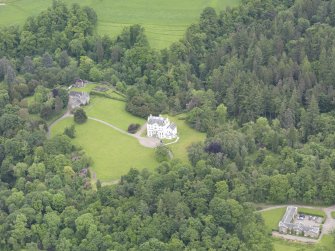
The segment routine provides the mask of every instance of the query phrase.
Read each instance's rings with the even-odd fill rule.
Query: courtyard
[[[323,220],[321,217],[310,215],[303,214],[299,214],[293,221],[293,224],[299,224],[299,223],[303,225],[303,226],[312,227],[318,227],[320,228],[322,224]]]
[[[287,206],[285,213],[281,220],[280,220],[278,225],[279,231],[282,234],[296,235],[301,236],[314,238],[318,238],[320,234],[321,224],[323,221],[323,219],[314,215],[307,215],[299,212],[298,207],[294,206]]]

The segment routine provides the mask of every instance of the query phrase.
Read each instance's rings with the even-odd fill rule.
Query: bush
[[[168,147],[164,146],[158,146],[155,150],[155,157],[158,162],[161,162],[166,161],[170,159],[170,151]]]
[[[212,142],[205,147],[205,151],[208,153],[216,153],[214,154],[218,153],[223,152],[221,144],[217,142]]]
[[[85,123],[87,121],[87,117],[86,112],[81,108],[79,108],[75,110],[74,115],[74,121],[79,124]]]
[[[129,133],[134,134],[137,132],[140,127],[140,124],[130,124],[127,130]]]
[[[34,102],[30,104],[28,104],[28,110],[30,114],[37,114],[39,113],[41,109],[41,105],[38,103]]]
[[[69,127],[67,127],[65,128],[64,133],[64,134],[73,139],[74,137],[75,139],[75,126],[73,125]]]
[[[43,105],[41,110],[40,113],[40,117],[43,119],[47,120],[51,118],[53,114],[53,112],[52,107],[46,104],[47,105]]]

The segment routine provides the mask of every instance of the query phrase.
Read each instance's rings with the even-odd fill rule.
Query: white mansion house
[[[172,139],[177,137],[177,126],[173,123],[170,122],[168,118],[166,118],[159,116],[154,116],[150,115],[148,118],[147,123],[147,136],[150,137],[156,137],[160,139]]]

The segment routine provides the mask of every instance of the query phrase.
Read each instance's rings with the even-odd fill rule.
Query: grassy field
[[[298,213],[300,213],[310,215],[322,217],[325,219],[326,217],[326,215],[324,211],[315,209],[306,208],[302,208],[298,207]]]
[[[125,111],[125,103],[121,101],[98,97],[92,97],[91,101],[89,106],[85,107],[85,110],[89,116],[101,119],[118,127],[126,131],[130,123],[137,123],[142,125],[146,122],[143,118],[136,117]],[[186,124],[185,120],[178,119],[181,115],[173,117],[169,116],[171,121],[177,124],[178,132],[180,136],[180,140],[176,143],[168,146],[172,151],[175,158],[178,158],[184,161],[188,161],[187,152],[187,147],[194,142],[202,141],[205,139],[206,135],[195,130],[191,128]]]
[[[168,116],[170,120],[176,124],[177,126],[178,134],[180,137],[179,141],[176,143],[168,146],[171,150],[175,158],[178,158],[186,162],[188,161],[187,151],[187,147],[193,143],[195,142],[204,141],[206,137],[206,133],[201,133],[191,128],[186,124],[185,120],[178,119],[184,115],[180,115],[176,116]]]
[[[75,125],[76,136],[73,142],[76,146],[81,146],[85,151],[94,161],[92,168],[99,180],[106,181],[116,180],[128,172],[130,168],[144,169],[142,168],[154,169],[157,165],[154,156],[154,149],[146,148],[140,145],[138,141],[134,138],[124,135],[105,125],[91,120],[88,120],[84,125]],[[73,124],[73,118],[67,118],[54,126],[51,133],[54,135],[63,133],[65,127],[67,127]]]
[[[151,46],[158,49],[168,47],[171,43],[180,39],[184,34],[186,27],[195,22],[199,19],[200,14],[205,7],[210,6],[219,11],[224,9],[228,6],[237,6],[241,0],[172,0],[168,1],[160,0],[129,0],[125,1],[115,0],[62,0],[68,4],[79,3],[84,6],[90,6],[97,12],[98,18],[98,32],[101,34],[106,34],[114,36],[119,34],[124,27],[134,24],[141,24],[145,29]],[[27,17],[35,15],[51,6],[52,0],[0,0],[0,2],[7,4],[0,6],[0,25],[23,24]]]
[[[91,96],[90,105],[84,108],[88,116],[97,118],[105,121],[116,126],[121,129],[126,131],[128,127],[131,123],[137,123],[142,125],[146,122],[143,118],[136,117],[125,111],[125,102],[120,101],[106,98]]]
[[[265,224],[268,229],[269,232],[272,232],[272,230],[278,229],[278,224],[281,219],[285,213],[286,209],[286,207],[282,207],[284,208],[280,208],[261,212],[262,217],[264,218]]]
[[[86,84],[84,87],[78,88],[71,88],[70,91],[85,92],[89,92],[93,90],[97,85],[98,84],[92,83],[88,83],[90,84]]]
[[[331,212],[332,219],[333,217],[335,220],[335,211]]]
[[[326,235],[321,239],[320,243],[314,245],[312,244],[309,245],[289,242],[275,238],[273,238],[273,242],[274,250],[277,251],[334,251],[335,249],[334,241],[334,237],[330,235]]]

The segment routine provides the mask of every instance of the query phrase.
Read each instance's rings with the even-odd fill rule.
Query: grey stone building
[[[81,106],[89,104],[90,98],[89,94],[86,92],[77,92],[73,91],[69,93],[69,99],[68,106],[70,110],[73,110]]]
[[[311,226],[307,226],[301,223],[294,223],[294,220],[297,218],[298,214],[298,207],[288,206],[284,215],[282,219],[279,223],[279,232],[285,234],[289,234],[302,235],[306,237],[318,238],[320,232],[320,228],[318,227]]]

